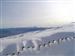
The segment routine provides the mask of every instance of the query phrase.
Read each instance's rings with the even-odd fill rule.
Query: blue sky
[[[64,1],[65,0],[58,1],[60,0],[53,1],[49,0],[45,2],[41,0],[41,2],[38,0],[36,0],[36,3],[34,0],[28,1],[30,0],[1,0],[3,1],[2,4],[2,24],[0,24],[0,27],[6,28],[11,27],[22,27],[37,26],[47,26],[55,24],[62,24],[70,22],[75,20],[74,17],[75,19],[74,12],[75,12],[74,9],[75,9],[74,5],[75,5],[73,1],[73,0],[66,1],[68,0]],[[1,13],[1,9],[0,11]],[[1,21],[1,17],[0,19]],[[40,2],[37,2],[38,1]]]

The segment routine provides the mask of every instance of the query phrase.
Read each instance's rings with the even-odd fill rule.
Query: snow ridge
[[[0,39],[2,47],[0,47],[2,50],[0,51],[1,53],[1,55],[10,56],[8,55],[12,56],[11,55],[13,56],[15,55],[19,56],[17,55],[24,53],[22,52],[32,51],[30,52],[35,51],[37,51],[35,52],[40,51],[41,48],[44,47],[50,47],[55,44],[61,44],[63,42],[72,41],[70,40],[75,40],[75,26],[73,22],[71,25],[61,26],[63,27],[58,27],[50,29],[45,30],[40,32],[39,31],[37,32],[38,31],[32,32],[31,32],[23,34],[13,36],[12,35],[10,39],[10,36],[6,38]]]
[[[15,47],[16,45],[15,49],[17,49],[17,50],[13,52],[9,52],[8,54],[7,49],[6,47],[4,50],[3,49],[3,54],[8,56],[9,55],[18,55],[25,51],[26,53],[27,50],[34,51],[41,51],[39,50],[43,47],[50,47],[55,44],[61,44],[63,42],[70,41],[74,39],[75,39],[75,35],[74,37],[75,33],[73,36],[65,37],[67,36],[60,38],[59,38],[55,40],[51,39],[53,40],[48,40],[46,36],[46,38],[39,39],[25,40],[19,41],[19,43],[16,43]],[[10,46],[10,43],[7,47],[10,47],[12,45],[14,48],[13,42]],[[49,36],[48,38],[50,38]]]

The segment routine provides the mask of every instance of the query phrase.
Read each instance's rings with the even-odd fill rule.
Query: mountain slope
[[[63,56],[69,56],[67,55],[72,56],[74,56],[75,54],[74,55],[75,51],[75,47],[74,49],[75,43],[75,23],[71,23],[71,24],[60,26],[54,27],[50,29],[49,28],[45,30],[41,31],[36,31],[25,33],[20,34],[12,36],[9,36],[5,38],[1,38],[0,41],[1,41],[0,46],[1,44],[0,48],[1,50],[0,51],[2,54],[1,53],[2,56],[5,55],[12,55],[23,56],[27,55],[25,56],[34,56],[32,55],[37,56],[50,56],[48,55],[57,56],[55,55],[60,56],[60,55]],[[12,46],[11,48],[10,46],[11,46]],[[9,46],[10,48],[9,50]],[[13,47],[14,47],[15,47],[14,49]],[[12,51],[12,47],[13,49]]]

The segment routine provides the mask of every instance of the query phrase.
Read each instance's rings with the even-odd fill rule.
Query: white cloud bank
[[[58,1],[60,0],[50,2],[50,0],[46,2],[38,1],[40,2],[3,2],[3,9],[2,7],[3,11],[2,22],[3,22],[2,26],[5,27],[17,27],[32,26],[49,26],[50,24],[54,25],[52,24],[62,24],[71,22],[75,22],[75,1],[73,0],[68,0],[70,1],[66,0],[64,0]]]

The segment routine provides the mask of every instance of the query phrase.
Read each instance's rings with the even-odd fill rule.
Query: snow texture
[[[37,31],[25,33],[20,34],[12,36],[7,37],[5,38],[1,38],[0,41],[0,56],[75,56],[75,23],[72,23],[68,25],[64,25],[62,26],[56,27],[49,29],[48,29],[41,31]]]

